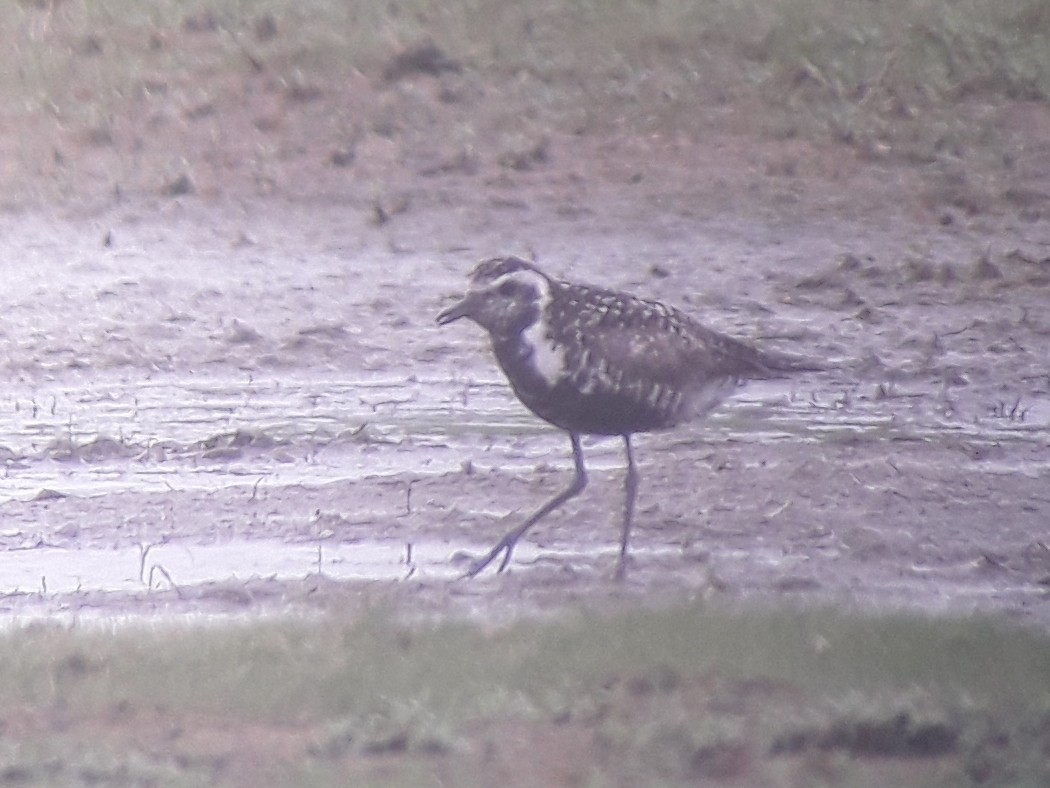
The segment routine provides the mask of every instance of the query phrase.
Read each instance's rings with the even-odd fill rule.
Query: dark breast
[[[554,290],[552,300],[543,316],[546,338],[564,358],[564,374],[554,381],[538,372],[531,359],[531,349],[517,336],[493,343],[497,358],[519,399],[540,418],[569,431],[611,435],[667,429],[707,411],[720,401],[741,377],[749,377],[742,362],[736,362],[717,345],[719,341],[735,342],[705,329],[679,313],[662,305],[600,290],[576,286],[562,286]]]
[[[640,383],[632,385],[599,385],[590,390],[583,390],[574,376],[565,377],[552,386],[534,371],[530,363],[513,352],[501,351],[497,345],[495,354],[517,397],[537,416],[565,430],[590,434],[616,435],[670,428],[679,422],[680,399],[669,388],[653,393]]]
[[[635,387],[604,387],[585,393],[570,379],[563,379],[553,386],[539,379],[526,368],[517,370],[514,366],[501,364],[518,398],[537,416],[565,430],[589,434],[611,435],[658,430],[674,426],[680,420],[669,396],[652,402]]]

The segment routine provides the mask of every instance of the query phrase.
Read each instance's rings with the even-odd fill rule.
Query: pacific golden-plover
[[[639,477],[630,440],[634,433],[668,429],[708,413],[743,380],[780,377],[789,372],[818,369],[811,362],[765,351],[707,328],[674,307],[611,290],[556,280],[532,263],[513,256],[485,260],[472,271],[467,294],[436,317],[440,326],[468,317],[487,331],[498,362],[518,398],[536,415],[569,433],[575,467],[574,480],[503,537],[487,554],[473,562],[466,574],[474,577],[503,553],[498,572],[505,570],[517,542],[530,527],[585,489],[587,480],[580,440],[582,434],[621,436],[625,443],[627,467],[617,578],[624,577]]]

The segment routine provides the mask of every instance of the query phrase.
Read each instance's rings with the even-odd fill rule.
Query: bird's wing
[[[714,378],[726,379],[764,377],[768,372],[763,362],[764,355],[751,346],[703,326],[677,310],[655,302],[633,299],[615,308],[587,310],[587,318],[579,323],[576,338],[583,355],[587,355],[590,363],[603,362],[614,376],[649,380],[655,383],[681,384],[684,380]]]

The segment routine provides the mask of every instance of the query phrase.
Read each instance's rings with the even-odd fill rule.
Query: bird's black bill
[[[442,311],[437,315],[437,323],[442,326],[470,315],[471,307],[468,296]]]

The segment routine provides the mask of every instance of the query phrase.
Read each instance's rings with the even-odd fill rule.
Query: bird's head
[[[441,312],[436,319],[441,326],[462,318],[469,318],[484,328],[496,338],[510,338],[531,326],[540,316],[543,307],[550,297],[552,280],[530,262],[511,256],[483,261],[471,272],[469,289],[462,299]]]

